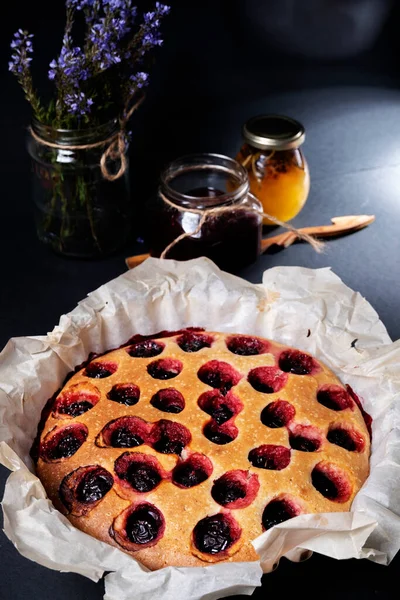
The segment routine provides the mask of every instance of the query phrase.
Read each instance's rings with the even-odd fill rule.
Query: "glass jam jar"
[[[310,186],[310,179],[308,165],[300,147],[305,138],[305,131],[303,126],[297,121],[288,117],[279,115],[264,115],[251,118],[245,123],[242,130],[244,143],[236,158],[248,171],[251,192],[261,201],[264,212],[284,222],[288,221],[295,217],[303,207],[307,199]],[[264,224],[272,224],[271,220],[264,218]]]
[[[202,256],[208,257],[224,270],[235,271],[255,261],[260,253],[262,226],[262,205],[249,191],[249,182],[246,169],[231,158],[215,154],[196,154],[174,160],[162,173],[157,196],[149,211],[149,236],[150,252],[152,256],[160,257],[165,249],[180,236],[187,234],[166,253],[165,258],[185,260]]]

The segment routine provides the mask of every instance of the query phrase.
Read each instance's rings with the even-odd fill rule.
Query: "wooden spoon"
[[[350,233],[363,228],[372,223],[375,219],[375,215],[351,215],[345,216],[335,217],[331,219],[333,225],[328,225],[299,228],[299,232],[308,234],[318,238],[325,238],[337,236],[344,233]],[[263,239],[261,243],[261,252],[264,252],[273,245],[277,245],[286,248],[299,239],[297,232],[291,231],[287,231],[281,234]]]
[[[344,233],[350,233],[363,228],[372,223],[375,219],[375,215],[352,215],[350,216],[343,216],[332,218],[332,225],[317,226],[301,228],[297,231],[304,233],[320,238],[325,238],[337,236]],[[285,232],[275,236],[264,238],[261,243],[261,253],[263,253],[272,246],[277,245],[286,248],[298,240],[298,233],[290,231]],[[126,258],[126,264],[130,270],[137,266],[149,258],[150,254],[141,254]]]
[[[143,262],[148,258],[150,257],[150,253],[146,253],[144,254],[136,255],[126,258],[125,261],[128,268],[130,269],[134,268]]]

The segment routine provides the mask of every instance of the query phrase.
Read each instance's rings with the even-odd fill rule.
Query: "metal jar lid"
[[[305,130],[301,123],[288,117],[281,115],[260,115],[250,119],[244,124],[242,132],[245,142],[259,149],[266,150],[285,150],[294,149],[300,146],[305,140]]]

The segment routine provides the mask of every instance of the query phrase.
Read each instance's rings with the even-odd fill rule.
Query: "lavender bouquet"
[[[154,49],[162,45],[160,30],[162,20],[169,12],[169,7],[157,2],[151,12],[144,13],[140,20],[131,0],[66,0],[66,20],[60,55],[50,62],[48,74],[53,90],[51,98],[44,100],[35,89],[30,67],[33,53],[32,35],[20,29],[15,35],[11,44],[12,54],[9,69],[17,78],[33,111],[33,117],[28,139],[28,149],[33,161],[35,214],[39,238],[61,253],[73,256],[97,256],[110,253],[125,241],[129,232],[131,206],[128,187],[128,163],[127,159],[128,139],[127,124],[132,113],[144,98],[144,89],[149,83],[148,65]]]

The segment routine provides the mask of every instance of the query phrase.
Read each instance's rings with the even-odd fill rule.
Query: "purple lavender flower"
[[[80,117],[89,114],[93,104],[93,100],[85,95],[82,91],[78,91],[70,94],[66,94],[64,98],[67,110],[70,114]]]
[[[93,7],[94,3],[97,0],[66,0],[66,6],[67,10],[69,8],[77,10],[84,10],[85,8],[89,8]]]
[[[50,66],[50,70],[48,72],[48,76],[50,80],[54,80],[56,76],[57,72],[56,70],[58,66],[57,61],[53,59],[50,63],[49,66]]]
[[[153,23],[155,20],[156,13],[154,11],[152,12],[148,12],[144,14],[144,23],[147,24]]]
[[[11,60],[8,65],[10,71],[16,76],[19,83],[23,89],[26,98],[31,105],[36,115],[39,119],[43,116],[44,112],[41,106],[40,101],[33,86],[32,76],[30,70],[30,64],[32,59],[29,55],[33,53],[33,48],[32,41],[33,35],[21,29],[14,34],[11,44],[12,52]]]
[[[113,11],[127,8],[128,7],[126,6],[131,4],[130,0],[103,0],[103,5],[109,7],[109,10]]]
[[[86,65],[86,58],[80,47],[71,47],[72,42],[70,36],[64,36],[63,43],[58,60],[52,60],[50,64],[50,69],[48,73],[49,79],[54,80],[57,76],[62,77],[68,77],[70,85],[77,86],[79,81],[85,81],[89,76],[89,71]]]
[[[101,71],[105,70],[114,64],[121,62],[120,52],[117,48],[117,42],[123,34],[124,36],[125,26],[124,22],[117,19],[113,19],[114,30],[112,30],[108,25],[106,19],[102,18],[99,23],[93,25],[89,37],[92,44],[92,60],[95,66]]]
[[[101,18],[91,27],[88,39],[91,43],[91,56],[95,69],[99,71],[103,71],[115,64],[121,62],[121,45],[120,43],[131,30],[134,18],[136,14],[136,9],[131,7],[131,0],[103,0],[103,7],[105,16]]]
[[[103,109],[110,106],[114,98],[114,84],[119,81],[123,102],[127,104],[135,93],[148,85],[149,74],[138,70],[143,63],[143,57],[149,51],[163,43],[160,33],[162,18],[169,13],[170,8],[160,2],[156,2],[152,10],[144,14],[142,23],[134,27],[138,9],[132,5],[133,0],[65,0],[66,16],[63,41],[59,56],[49,63],[48,78],[56,83],[56,97],[46,110],[42,107],[33,87],[32,78],[29,67],[31,61],[32,47],[31,35],[21,29],[14,35],[11,45],[12,55],[9,64],[10,71],[16,75],[37,117],[44,122],[55,122],[62,126],[68,114],[67,125],[71,124],[70,115],[77,117],[85,117],[92,112],[93,98],[99,96],[96,86],[100,81],[105,82],[104,102],[98,106],[96,100],[96,110],[101,118]],[[73,29],[75,16],[78,11],[83,13],[86,29],[82,47],[73,44]],[[115,69],[112,79],[107,83],[104,78],[96,78],[99,74],[123,62],[122,68]]]
[[[11,72],[19,77],[21,77],[29,71],[30,63],[33,59],[27,55],[32,54],[33,50],[32,41],[33,35],[21,29],[19,29],[14,35],[11,45],[13,52],[11,59],[8,65]]]
[[[166,15],[170,12],[170,7],[159,2],[156,1],[155,10],[150,12],[145,13],[143,17],[144,21],[142,27],[142,47],[139,52],[139,56],[143,56],[147,51],[156,46],[161,46],[163,42],[160,36],[159,30],[161,23],[160,18]]]
[[[156,2],[156,9],[157,13],[161,16],[165,16],[169,14],[170,11],[170,7],[159,2]]]
[[[118,17],[124,21],[126,26],[126,33],[130,31],[135,19],[137,15],[137,8],[132,5],[132,0],[102,0],[102,5],[106,18],[114,17]]]
[[[154,11],[148,12],[144,14],[144,23],[150,28],[154,29],[160,27],[160,18],[167,15],[170,11],[170,7],[166,5],[161,4],[160,2],[156,2],[155,9]]]
[[[149,76],[148,73],[143,72],[139,72],[129,77],[130,85],[129,92],[131,96],[137,89],[141,89],[147,86],[148,84],[148,80]]]
[[[150,32],[146,33],[143,37],[142,45],[148,49],[155,46],[160,46],[163,44],[163,40],[161,38],[159,34],[159,32],[154,33],[150,31]]]

